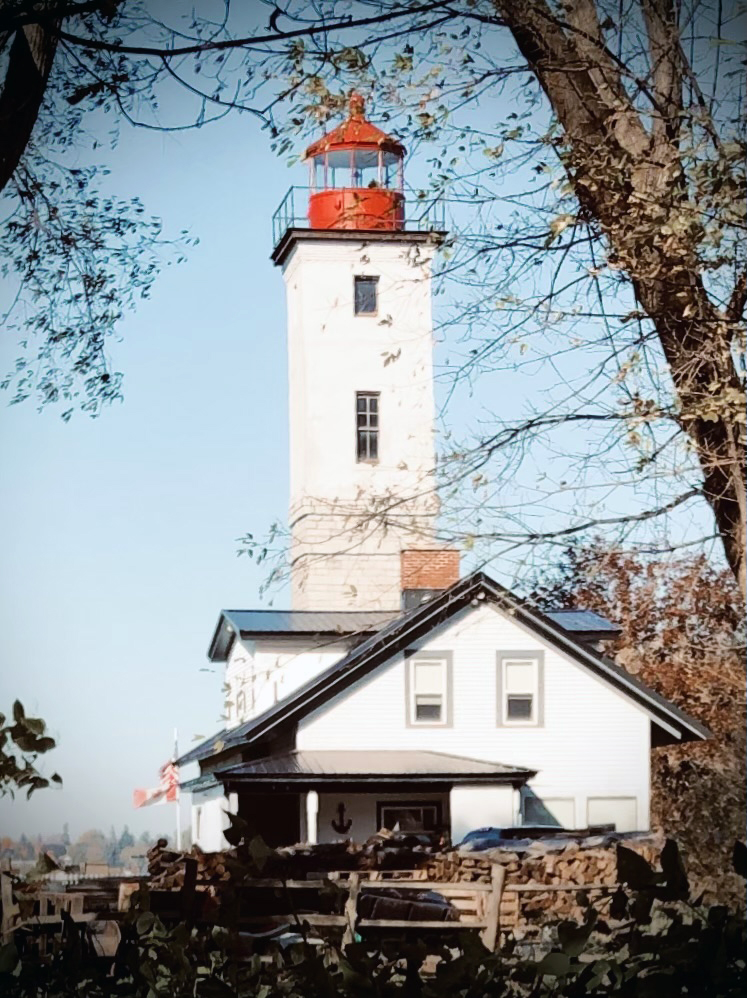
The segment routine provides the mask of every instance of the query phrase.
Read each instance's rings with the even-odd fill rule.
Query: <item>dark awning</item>
[[[216,776],[224,785],[291,784],[303,786],[347,783],[439,783],[448,785],[466,783],[493,783],[521,785],[536,774],[534,770],[437,752],[421,751],[325,751],[299,751],[245,762],[216,772]]]

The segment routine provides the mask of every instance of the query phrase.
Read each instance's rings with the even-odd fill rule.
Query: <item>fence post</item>
[[[13,900],[12,883],[10,876],[5,873],[0,873],[0,899],[2,907],[2,926],[1,941],[4,944],[12,940],[13,934],[13,920],[19,909]]]
[[[506,874],[504,866],[494,862],[491,866],[491,879],[492,889],[488,898],[486,914],[486,926],[482,934],[482,941],[488,950],[496,951],[499,941],[499,930],[500,908]]]
[[[349,894],[344,907],[344,915],[346,919],[346,924],[342,940],[342,948],[355,941],[355,929],[357,917],[357,909],[358,897],[360,889],[360,873],[356,872],[351,872],[349,879]]]

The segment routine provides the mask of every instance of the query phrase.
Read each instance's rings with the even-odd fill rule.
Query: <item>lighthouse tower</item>
[[[290,426],[290,509],[292,608],[298,610],[399,610],[403,571],[418,574],[418,554],[429,552],[428,564],[434,566],[437,502],[434,489],[434,411],[432,358],[431,263],[443,230],[428,218],[410,226],[406,220],[403,175],[404,146],[365,119],[363,98],[352,95],[348,119],[306,149],[311,187],[301,195],[304,214],[295,215],[300,190],[293,188],[275,215],[274,262],[282,268],[287,294]]]

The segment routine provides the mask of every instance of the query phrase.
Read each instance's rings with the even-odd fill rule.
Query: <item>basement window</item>
[[[358,462],[374,462],[378,460],[379,450],[379,392],[357,392],[356,397],[356,453]]]
[[[446,657],[433,657],[420,656],[407,658],[408,722],[409,726],[446,726],[449,722],[449,690],[450,684],[449,667],[450,663]]]
[[[354,276],[354,309],[355,315],[376,315],[378,307],[378,277],[364,276]]]

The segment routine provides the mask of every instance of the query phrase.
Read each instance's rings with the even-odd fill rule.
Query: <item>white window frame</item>
[[[501,656],[501,722],[503,726],[533,727],[538,725],[539,717],[539,705],[540,687],[539,676],[540,668],[539,657],[530,653],[523,655],[519,653]],[[509,691],[507,681],[507,666],[512,664],[531,664],[533,668],[533,680],[531,688],[520,692],[515,690]],[[509,718],[508,713],[509,695],[532,696],[532,709],[530,718]]]
[[[407,709],[409,726],[416,727],[449,727],[450,706],[449,701],[450,684],[449,679],[449,658],[442,654],[423,654],[411,654],[406,661],[408,673],[408,700]],[[417,664],[438,664],[441,668],[441,716],[439,720],[417,718],[416,707],[418,693],[416,686],[416,668]]]
[[[433,825],[435,831],[443,822],[443,809],[440,801],[404,801],[382,801],[378,802],[378,815],[381,817],[379,823],[381,827],[389,828],[390,826],[386,824],[385,815],[387,811],[420,811],[423,816],[426,809],[431,810],[434,818]],[[422,825],[422,830],[425,830],[425,823],[423,820]]]

